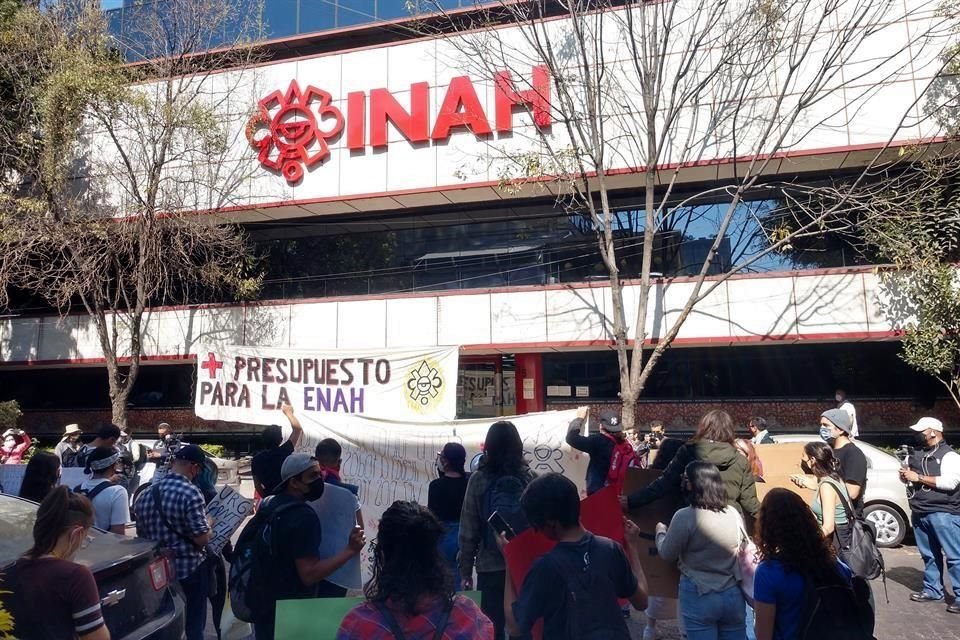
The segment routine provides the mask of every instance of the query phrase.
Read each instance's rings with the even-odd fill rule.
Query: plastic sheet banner
[[[458,347],[444,347],[427,350],[324,350],[282,349],[248,346],[225,346],[199,350],[195,403],[196,416],[206,419],[259,424],[284,423],[278,409],[288,402],[300,416],[359,415],[397,420],[438,421],[454,419],[456,414],[456,392],[458,369]]]
[[[341,474],[343,481],[359,486],[359,497],[368,540],[374,540],[382,513],[396,500],[413,501],[427,505],[429,483],[438,477],[436,465],[437,455],[446,442],[458,442],[466,448],[468,466],[476,467],[487,431],[494,420],[510,420],[518,428],[531,469],[537,473],[559,472],[572,479],[583,492],[588,457],[569,447],[565,442],[568,424],[576,415],[575,409],[492,419],[449,421],[440,423],[381,420],[366,417],[310,413],[298,414],[304,429],[304,437],[299,449],[310,453],[323,438],[335,438],[343,448]],[[369,544],[360,558],[364,582],[369,576]]]

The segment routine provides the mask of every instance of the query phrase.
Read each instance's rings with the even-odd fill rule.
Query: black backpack
[[[847,499],[834,483],[829,483],[834,490],[845,511],[849,529],[847,535],[841,536],[837,529],[834,533],[834,537],[839,547],[838,556],[852,571],[857,576],[872,580],[883,575],[885,580],[885,568],[883,556],[876,543],[876,532],[872,524],[857,516]]]
[[[233,614],[241,621],[254,623],[267,622],[274,617],[276,602],[273,565],[277,552],[272,530],[281,514],[293,508],[312,508],[305,503],[299,502],[272,507],[270,498],[263,500],[257,513],[242,531],[235,547],[228,579],[228,587]]]
[[[527,484],[527,480],[515,475],[500,475],[492,478],[484,494],[484,520],[488,520],[491,515],[495,512],[499,513],[516,534],[526,531],[529,525],[520,505],[520,498]],[[484,541],[487,549],[497,549],[495,533],[490,525],[484,527]]]
[[[808,575],[805,580],[805,604],[798,631],[797,640],[873,640],[874,613],[869,603],[870,585],[864,578],[856,576],[852,577],[852,584],[848,584],[839,576],[833,581],[817,583]]]
[[[83,489],[81,485],[76,486],[73,490],[73,492],[83,495],[92,503],[96,496],[109,487],[114,486],[112,482],[105,481],[100,483],[91,489]]]

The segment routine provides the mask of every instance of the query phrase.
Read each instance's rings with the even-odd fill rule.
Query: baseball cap
[[[64,435],[80,434],[81,432],[79,425],[74,423],[75,424],[70,424],[65,427],[64,431]]]
[[[620,412],[615,410],[607,409],[600,412],[600,422],[602,427],[607,431],[613,433],[621,432],[623,428],[621,419]]]
[[[189,444],[191,445],[185,445],[178,449],[174,455],[173,458],[177,460],[183,460],[200,465],[204,465],[206,457],[202,449],[197,445]]]
[[[461,444],[454,442],[450,442],[445,444],[441,452],[441,456],[455,465],[458,463],[462,465],[466,459],[466,450]]]
[[[311,468],[316,461],[316,458],[307,453],[292,453],[285,458],[282,464],[280,476],[281,480],[279,484],[274,488],[274,493],[277,493],[284,489],[287,483],[290,479],[299,475]]]
[[[843,409],[836,408],[825,411],[821,414],[821,417],[825,418],[838,428],[848,434],[850,434],[852,430],[852,420],[849,414]]]
[[[943,425],[941,421],[935,418],[929,417],[923,417],[918,420],[918,422],[909,428],[917,432],[922,432],[930,429],[943,433]]]

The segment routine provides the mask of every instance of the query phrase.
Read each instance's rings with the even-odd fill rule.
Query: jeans
[[[688,640],[744,640],[746,636],[745,619],[746,604],[739,585],[732,586],[721,592],[700,595],[695,584],[685,576],[681,576],[679,595],[680,612]]]
[[[960,594],[960,516],[943,512],[919,515],[913,514],[912,520],[917,548],[924,562],[923,590],[932,596],[940,598],[944,597],[943,574],[944,561],[951,580],[955,598]]]
[[[180,585],[184,592],[185,600],[185,640],[203,640],[207,617],[207,602],[209,591],[209,574],[206,562],[204,562],[187,577],[179,581]]]
[[[457,559],[459,551],[459,522],[445,522],[444,525],[446,532],[439,545],[441,554],[446,561],[454,581],[454,589],[459,592],[462,588],[462,584]]]
[[[755,625],[755,612],[754,608],[747,604],[745,614],[746,638],[748,640],[756,640]]]

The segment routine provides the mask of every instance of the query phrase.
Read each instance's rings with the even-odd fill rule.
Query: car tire
[[[875,529],[877,536],[877,545],[882,548],[891,548],[899,546],[905,538],[907,531],[907,524],[904,517],[897,508],[885,503],[875,503],[866,506],[864,510],[864,517]]]

